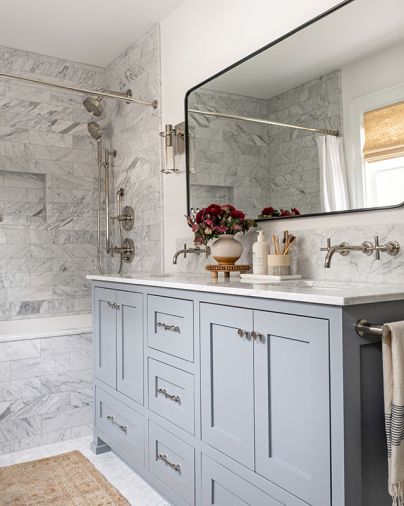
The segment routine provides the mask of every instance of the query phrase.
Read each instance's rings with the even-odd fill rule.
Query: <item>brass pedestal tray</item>
[[[230,272],[248,272],[251,268],[251,266],[246,264],[241,264],[239,265],[235,264],[231,265],[211,264],[206,266],[206,270],[210,271],[213,279],[218,279],[219,272],[223,272],[225,279],[230,277]]]

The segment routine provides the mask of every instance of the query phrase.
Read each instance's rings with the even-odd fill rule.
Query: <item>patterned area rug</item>
[[[129,506],[129,502],[103,477],[88,459],[77,450],[52,457],[0,468],[0,506],[9,506]]]

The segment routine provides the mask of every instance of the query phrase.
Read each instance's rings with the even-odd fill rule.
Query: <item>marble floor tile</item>
[[[10,465],[56,455],[75,450],[81,451],[105,477],[105,478],[125,496],[132,506],[170,506],[169,503],[162,498],[144,481],[111,451],[101,455],[94,455],[90,449],[91,436],[84,437],[12,453],[0,455],[0,467],[4,467]]]

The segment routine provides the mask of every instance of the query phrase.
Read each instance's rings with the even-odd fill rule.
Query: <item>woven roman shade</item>
[[[399,102],[394,104],[366,112],[364,116],[365,145],[363,151],[365,160],[369,162],[404,156],[404,102]]]

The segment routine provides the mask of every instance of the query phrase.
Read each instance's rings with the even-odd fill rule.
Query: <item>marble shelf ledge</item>
[[[68,335],[77,335],[92,332],[92,318],[91,314],[79,314],[56,317],[32,318],[21,320],[11,320],[0,322],[0,342],[4,342],[24,340],[35,339],[47,337],[56,337]]]
[[[100,275],[88,275],[87,279],[94,281],[109,282],[156,287],[171,288],[185,290],[263,298],[320,304],[327,305],[342,306],[399,300],[404,300],[404,283],[388,285],[362,283],[349,285],[343,282],[307,280],[282,282],[271,284],[256,284],[240,281],[240,277],[234,277],[227,281],[220,280],[216,281],[212,280],[208,274],[162,274],[138,273],[132,276]]]

